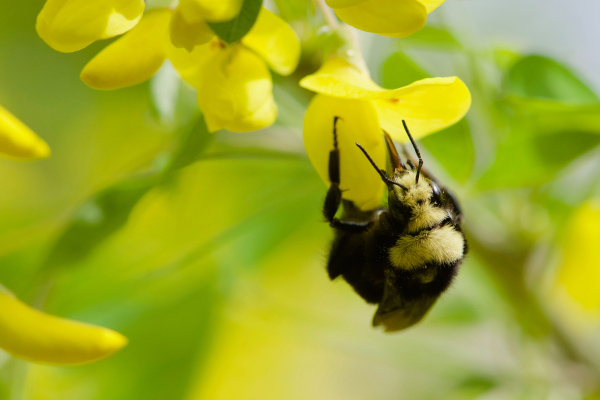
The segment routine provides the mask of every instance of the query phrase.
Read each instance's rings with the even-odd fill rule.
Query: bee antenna
[[[355,144],[359,147],[360,151],[361,150],[378,173],[383,181],[388,185],[392,184],[400,187],[406,191],[408,190],[405,186],[398,183],[390,179],[385,172],[385,171],[377,167],[375,163],[363,147],[358,143]]]
[[[411,142],[419,160],[419,163],[416,176],[416,184],[418,184],[419,177],[421,169],[423,165],[423,161],[420,154],[419,150],[413,138],[410,133],[406,123],[405,120],[402,120],[403,125],[406,132]]]
[[[342,118],[338,116],[334,116],[333,129],[334,147],[334,149],[337,149],[338,145],[337,138],[337,124],[338,120],[341,120]]]

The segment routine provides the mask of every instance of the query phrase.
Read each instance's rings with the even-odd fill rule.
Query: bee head
[[[393,214],[416,216],[430,212],[435,208],[439,208],[442,204],[442,193],[437,184],[429,179],[422,177],[417,182],[416,177],[418,172],[414,168],[397,172],[392,179],[397,185],[389,185],[388,203],[390,210]]]
[[[415,150],[419,161],[418,168],[413,164],[411,160],[407,160],[408,167],[401,162],[393,142],[389,135],[384,130],[384,135],[393,172],[391,179],[383,169],[378,168],[365,150],[357,142],[357,146],[361,149],[388,187],[388,203],[391,213],[401,217],[407,218],[429,212],[432,207],[439,207],[441,204],[441,191],[435,182],[421,176],[421,170],[423,163],[419,150],[410,133],[404,119],[403,124],[406,132]]]

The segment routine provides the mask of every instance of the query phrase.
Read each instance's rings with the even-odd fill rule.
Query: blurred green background
[[[491,5],[465,1],[448,2],[432,14],[426,28],[407,39],[391,39],[364,34],[359,37],[375,81],[392,89],[428,76],[457,75],[469,85],[474,105],[464,121],[420,141],[426,165],[461,198],[471,251],[457,280],[421,324],[392,336],[370,328],[373,307],[365,304],[343,281],[329,282],[324,267],[331,232],[319,213],[326,189],[309,163],[302,146],[302,117],[311,95],[297,86],[298,79],[318,69],[322,49],[330,38],[318,29],[325,23],[309,2],[301,0],[266,2],[295,28],[303,43],[303,56],[297,72],[289,78],[275,77],[275,95],[280,111],[276,125],[254,133],[206,132],[191,89],[179,81],[167,64],[150,83],[112,92],[93,91],[79,80],[79,71],[109,40],[72,54],[60,54],[47,47],[35,33],[35,19],[44,2],[0,2],[0,102],[48,142],[54,151],[51,159],[29,163],[0,160],[0,281],[24,300],[54,314],[110,327],[126,335],[131,343],[115,356],[93,365],[69,368],[30,364],[13,359],[0,351],[0,399],[450,399],[598,399],[600,390],[600,101],[591,83],[600,88],[600,78],[586,62],[588,39],[576,37],[586,22],[558,2],[528,1],[513,19],[515,1]],[[543,46],[536,46],[545,31],[560,31]],[[520,25],[528,12],[537,23]],[[539,8],[544,19],[532,15]],[[553,30],[557,18],[563,25]]]

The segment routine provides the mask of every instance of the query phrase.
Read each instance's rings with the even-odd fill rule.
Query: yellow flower
[[[327,4],[334,9],[339,18],[345,22],[361,30],[391,37],[406,37],[421,29],[425,24],[428,15],[446,0],[326,0]]]
[[[471,97],[466,85],[457,77],[423,79],[401,88],[393,90],[383,89],[345,60],[337,57],[328,60],[317,72],[302,79],[300,85],[318,93],[311,102],[306,113],[304,123],[304,140],[309,158],[323,180],[328,184],[328,153],[333,147],[333,124],[334,116],[342,117],[338,122],[338,142],[341,160],[341,186],[344,198],[353,201],[363,210],[372,209],[379,205],[384,188],[384,184],[355,144],[360,143],[369,153],[378,166],[385,169],[386,155],[381,129],[387,131],[394,140],[405,143],[408,139],[401,122],[405,119],[412,135],[416,139],[454,124],[464,116],[470,107]]]
[[[597,319],[600,315],[600,294],[597,287],[600,276],[600,248],[598,244],[600,240],[600,200],[586,202],[578,208],[565,230],[564,241],[562,248],[562,264],[559,270],[557,286],[559,298],[564,294],[568,295],[560,299],[570,300],[573,305],[577,304],[581,314],[594,315]]]
[[[0,156],[14,159],[25,160],[34,160],[49,157],[51,152],[49,146],[24,124],[9,112],[0,106]]]
[[[87,363],[99,360],[108,356],[119,350],[127,344],[127,340],[123,335],[105,328],[59,318],[37,311],[20,301],[0,285],[0,348],[18,358],[36,362],[61,365],[73,365]]]
[[[198,103],[205,116],[209,129],[215,131],[223,128],[239,132],[251,131],[268,126],[276,120],[277,112],[272,93],[272,81],[269,68],[282,75],[288,75],[296,68],[300,54],[300,43],[293,30],[280,18],[262,7],[253,27],[240,42],[228,45],[218,40],[205,22],[222,22],[233,18],[240,12],[242,0],[211,1],[207,0],[181,0],[174,11],[165,8],[147,11],[137,26],[133,23],[116,29],[115,24],[106,22],[112,19],[123,22],[122,15],[132,16],[133,1],[102,0],[92,7],[79,0],[48,0],[38,19],[38,32],[53,47],[63,51],[74,51],[96,40],[129,31],[95,56],[82,70],[81,79],[92,88],[108,90],[122,88],[146,81],[155,74],[168,57],[182,77],[198,90]],[[134,9],[140,12],[135,18],[136,24],[144,7]]]
[[[244,132],[258,129],[271,125],[276,119],[277,111],[272,92],[272,81],[268,66],[280,75],[288,75],[294,70],[298,62],[300,53],[300,43],[293,30],[279,17],[263,8],[255,24],[248,34],[238,43],[228,46],[216,39],[207,44],[194,47],[192,52],[182,49],[170,47],[168,57],[183,79],[198,89],[198,103],[205,116],[208,127],[211,132],[221,129],[226,129],[237,132]]]

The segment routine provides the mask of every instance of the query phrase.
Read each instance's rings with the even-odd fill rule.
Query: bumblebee
[[[326,269],[331,280],[342,276],[366,302],[379,305],[372,321],[374,326],[383,326],[387,332],[399,331],[409,327],[420,321],[440,296],[452,283],[467,252],[467,244],[461,228],[462,213],[455,197],[449,190],[439,185],[429,173],[422,169],[424,162],[404,120],[403,125],[418,157],[418,167],[404,151],[407,158],[406,165],[401,162],[393,141],[387,133],[383,132],[391,166],[391,176],[378,167],[360,144],[356,143],[388,188],[388,200],[387,209],[382,207],[366,211],[361,210],[351,201],[342,198],[342,189],[340,185],[340,154],[337,144],[337,123],[340,118],[335,116],[333,124],[333,149],[329,154],[328,174],[331,184],[324,203],[323,214],[335,233]],[[341,218],[335,218],[341,205],[342,209]]]

